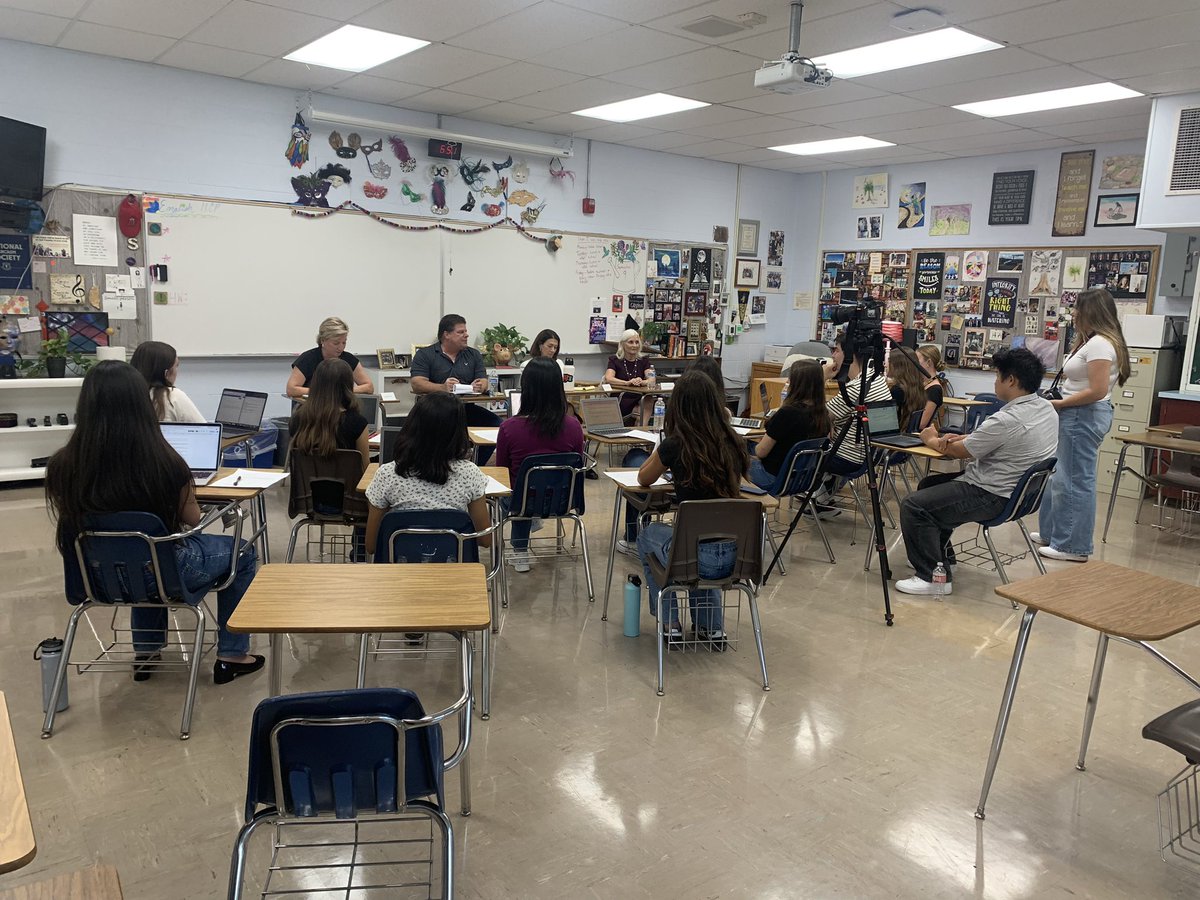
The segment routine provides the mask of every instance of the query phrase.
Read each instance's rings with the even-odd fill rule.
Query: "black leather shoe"
[[[241,676],[255,672],[263,668],[265,661],[265,656],[259,655],[253,655],[254,661],[249,663],[240,663],[218,660],[214,663],[214,683],[219,685],[228,683]]]
[[[141,665],[141,663],[155,663],[161,661],[161,652],[154,652],[152,653],[136,653],[133,669],[133,680],[136,682],[143,682],[149,680],[152,676],[156,667],[152,665]]]
[[[593,469],[587,469],[585,473],[585,478],[589,480],[598,480],[599,476],[597,472]]]

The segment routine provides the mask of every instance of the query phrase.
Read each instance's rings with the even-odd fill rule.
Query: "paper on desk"
[[[382,392],[380,396],[383,402],[396,402],[397,398],[394,392]]]
[[[263,488],[272,486],[284,480],[289,474],[284,471],[269,469],[242,469],[234,473],[210,483],[208,487],[235,488]]]
[[[471,428],[469,431],[479,439],[487,443],[496,443],[498,439],[499,428]]]
[[[637,478],[638,474],[638,470],[630,470],[626,471],[606,471],[605,475],[622,486],[627,487],[636,487],[640,486]],[[672,483],[661,477],[649,487],[666,487]]]
[[[462,395],[464,394],[469,395],[475,393],[475,392],[471,383],[459,383],[454,385],[453,391],[455,395]]]
[[[488,479],[485,487],[485,495],[490,496],[502,495],[507,494],[511,494],[511,489],[490,475],[485,477]]]
[[[612,384],[604,383],[600,385],[602,391],[607,393],[612,391]]]
[[[668,381],[669,382],[660,382],[655,385],[653,389],[663,392],[669,392],[673,390],[676,383]]]
[[[756,429],[747,428],[739,426],[733,426],[733,430],[739,435],[744,436],[750,435],[749,434]]]
[[[660,437],[659,433],[636,429],[632,429],[627,432],[627,437],[645,441],[652,444],[657,445]]]

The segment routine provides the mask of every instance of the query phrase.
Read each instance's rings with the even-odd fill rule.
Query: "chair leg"
[[[770,530],[766,522],[766,518],[764,513],[764,529],[766,537],[771,549],[773,556],[779,552],[779,548],[775,536]],[[781,556],[778,563],[781,575],[788,574]]]
[[[241,900],[243,893],[243,883],[245,876],[247,849],[250,839],[259,826],[265,822],[274,822],[278,816],[272,811],[260,813],[240,829],[236,838],[230,866],[230,873],[227,896],[228,900]]]
[[[761,621],[757,603],[756,592],[744,587],[748,600],[762,676],[763,691],[770,691],[761,630]]]
[[[997,572],[1003,584],[1009,584],[1010,580],[1007,575],[999,554],[991,537],[989,528],[985,526],[981,526],[981,531],[990,553]]]
[[[452,823],[446,813],[432,803],[418,800],[408,804],[408,808],[418,808],[427,813],[437,826],[440,833],[445,851],[441,866],[443,886],[443,892],[441,896],[447,900],[453,900],[454,894],[453,878],[454,864],[454,843]]]
[[[1020,529],[1034,561],[1038,568],[1040,573],[1044,575],[1047,571],[1040,555],[1037,550],[1023,521],[1018,518],[1017,523]],[[1018,607],[1014,602],[1014,608]]]
[[[356,683],[356,688],[361,689],[365,688],[368,655],[369,633],[364,632],[360,636],[360,643]]]
[[[664,631],[662,617],[665,590],[660,592],[656,614],[657,671],[657,696],[663,696],[665,676],[664,669]]]
[[[481,719],[486,720],[490,719],[492,665],[491,660],[491,632],[487,627],[481,630],[481,691],[482,695],[481,710]]]
[[[285,559],[288,564],[293,562],[295,548],[298,538],[298,534],[300,529],[310,524],[310,520],[306,518],[302,518],[294,524],[291,530],[290,535],[287,553]]]
[[[1098,700],[1109,638],[1107,634],[1100,632],[1098,639],[1090,685],[1085,707],[1085,714],[1084,723],[1076,769],[1082,771],[1086,771],[1085,758]]]
[[[194,613],[196,620],[193,645],[193,656],[189,670],[189,678],[181,722],[180,735],[180,740],[187,740],[190,736],[190,729],[193,712],[200,665],[203,652],[203,642],[206,629],[207,613],[203,603],[194,607],[190,606],[185,607]]]
[[[52,736],[56,710],[61,692],[67,676],[68,661],[70,657],[78,624],[80,618],[93,604],[86,602],[79,605],[72,611],[65,634],[63,649],[42,728],[41,737],[46,740]]]
[[[595,598],[594,589],[586,532],[581,516],[571,516],[576,527],[574,532],[578,534],[584,564],[586,581],[587,585],[589,602],[594,603]]]

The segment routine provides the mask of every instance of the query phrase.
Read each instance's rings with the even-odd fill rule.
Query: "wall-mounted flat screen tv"
[[[43,183],[45,154],[46,128],[4,117],[0,117],[0,196],[40,201],[43,195]]]

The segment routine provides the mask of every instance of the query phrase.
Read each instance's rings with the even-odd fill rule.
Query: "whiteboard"
[[[410,232],[387,226],[356,212],[343,211],[319,220],[293,215],[293,207],[284,204],[244,203],[150,195],[145,217],[147,265],[166,264],[167,283],[150,282],[152,338],[172,344],[180,355],[291,354],[313,347],[318,324],[329,315],[344,318],[351,330],[348,348],[357,354],[371,356],[377,347],[394,347],[406,353],[410,342],[429,342],[440,314],[440,235],[439,231]],[[153,235],[156,222],[163,234]]]

